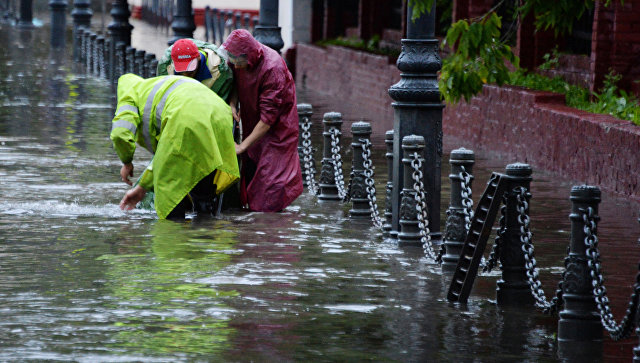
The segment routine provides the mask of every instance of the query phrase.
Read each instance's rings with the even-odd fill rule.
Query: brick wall
[[[564,106],[564,96],[545,92],[531,91],[514,87],[485,86],[481,95],[473,98],[470,102],[445,107],[443,118],[443,129],[445,136],[452,136],[467,141],[465,147],[497,153],[511,160],[530,163],[534,168],[556,172],[579,183],[589,183],[640,200],[640,154],[636,152],[640,146],[640,127],[608,116],[593,114]],[[393,127],[393,110],[387,89],[401,78],[395,64],[389,64],[387,57],[373,55],[339,47],[322,48],[303,44],[297,46],[296,81],[298,89],[302,90],[307,87],[315,92],[324,94],[341,105],[334,110],[342,113],[346,120],[363,120],[371,122],[374,134],[381,135]],[[350,125],[346,122],[342,130],[350,130]]]

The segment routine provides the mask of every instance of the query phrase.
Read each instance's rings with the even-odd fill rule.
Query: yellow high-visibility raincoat
[[[178,76],[164,76],[145,79],[132,74],[125,74],[119,78],[117,90],[118,103],[112,124],[111,139],[117,154],[123,163],[131,163],[136,147],[136,142],[154,154],[153,161],[145,170],[138,184],[146,190],[153,190],[155,194],[154,205],[159,218],[164,219],[200,180],[214,171],[218,171],[214,180],[218,195],[239,178],[239,172],[232,132],[232,117],[230,108],[222,99],[199,82],[189,78]]]

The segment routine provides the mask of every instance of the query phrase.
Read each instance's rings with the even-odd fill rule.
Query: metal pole
[[[501,240],[500,257],[502,276],[497,283],[497,305],[533,306],[535,300],[532,296],[526,271],[524,254],[522,250],[521,231],[518,219],[519,215],[517,193],[514,188],[523,187],[526,191],[526,197],[527,205],[531,196],[529,192],[532,178],[532,170],[531,165],[520,163],[506,165],[506,173],[508,177],[508,185],[506,193],[505,230]],[[529,216],[529,207],[524,212]]]
[[[278,16],[279,0],[260,0],[259,26],[254,27],[253,36],[261,43],[275,50],[279,53],[282,48],[283,48],[284,44],[281,34],[281,29],[278,25]]]
[[[397,62],[398,69],[402,72],[400,81],[389,88],[389,94],[394,101],[392,105],[394,109],[394,155],[392,205],[392,232],[399,231],[400,210],[401,198],[400,193],[403,188],[403,165],[401,159],[401,142],[404,137],[411,134],[423,136],[425,141],[424,155],[425,161],[423,182],[425,187],[431,234],[434,240],[441,239],[440,226],[440,185],[442,146],[442,110],[444,106],[440,101],[437,74],[441,67],[441,62],[438,50],[438,41],[435,37],[435,1],[431,12],[424,14],[414,22],[407,21],[407,39],[402,40],[402,51]],[[407,19],[411,19],[412,7],[408,6]]]
[[[29,29],[34,28],[33,21],[33,0],[20,0],[20,14],[19,19],[17,25],[20,28],[25,29]]]
[[[109,36],[111,40],[109,49],[110,59],[109,63],[113,66],[110,67],[110,77],[114,85],[124,69],[119,69],[116,65],[117,60],[116,51],[118,44],[122,44],[123,48],[131,44],[131,32],[133,27],[128,21],[130,14],[126,0],[114,0],[110,14],[112,17],[112,22],[107,27],[109,32]]]
[[[462,167],[467,173],[472,174],[473,166],[475,162],[475,156],[474,151],[462,148],[451,151],[450,158],[451,172],[449,176],[451,183],[450,203],[447,212],[447,218],[446,222],[444,244],[446,251],[442,259],[442,270],[446,273],[451,273],[455,272],[462,249],[467,233],[465,219],[465,208],[463,205],[461,192],[463,179],[461,177]],[[469,185],[470,188],[473,178],[472,176]]]
[[[372,132],[371,125],[367,122],[357,122],[352,124],[351,128],[352,132],[352,142],[351,144],[353,152],[351,183],[351,196],[352,207],[349,211],[350,217],[361,218],[371,218],[371,211],[367,195],[364,170],[363,145],[362,139],[369,140]]]
[[[193,33],[196,28],[194,20],[191,0],[177,0],[177,5],[171,26],[174,32],[174,37],[167,43],[171,45],[180,38],[193,38]]]
[[[594,300],[592,289],[592,279],[590,275],[587,259],[585,241],[584,223],[581,212],[590,207],[598,214],[598,205],[601,199],[600,189],[591,185],[573,186],[570,195],[572,206],[570,217],[571,223],[571,230],[570,251],[563,284],[563,310],[559,312],[558,333],[558,355],[569,357],[589,356],[594,357],[601,356],[603,333],[603,328],[600,315]]]

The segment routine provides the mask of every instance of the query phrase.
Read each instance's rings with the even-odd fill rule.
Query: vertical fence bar
[[[135,73],[135,53],[136,49],[130,46],[127,46],[125,50],[125,66],[126,68],[125,73]]]
[[[350,217],[361,218],[371,218],[371,211],[367,194],[366,187],[364,169],[363,146],[363,140],[370,140],[372,130],[370,124],[366,122],[357,122],[352,124],[351,128],[352,134],[352,142],[351,144],[353,152],[352,170],[350,186],[350,194],[352,207],[349,211]]]
[[[149,77],[155,77],[157,74],[158,60],[154,58],[154,59],[151,60],[149,67]]]
[[[205,33],[204,37],[206,42],[209,42],[210,34],[210,7],[207,5],[204,10],[204,25]]]
[[[339,132],[343,123],[341,113],[335,112],[329,112],[324,114],[323,119],[323,123],[324,129],[323,134],[324,140],[322,166],[320,178],[319,182],[320,192],[317,199],[324,200],[341,200],[336,183],[334,169],[334,161],[332,157],[331,144],[331,138],[330,129],[337,128]]]
[[[403,155],[402,162],[404,166],[404,170],[403,179],[404,177],[403,189],[401,192],[401,203],[399,221],[400,229],[398,235],[398,244],[401,246],[421,246],[421,239],[417,213],[416,191],[414,190],[413,169],[411,165],[412,155],[417,152],[420,156],[420,160],[424,160],[423,153],[425,144],[424,137],[417,135],[407,135],[402,140],[402,145]]]
[[[96,33],[92,33],[91,36],[91,64],[90,71],[93,75],[97,75],[98,73],[98,50],[97,39],[98,37]]]
[[[149,78],[154,77],[150,74],[152,74],[151,69],[152,71],[152,61],[157,58],[156,57],[154,53],[146,53],[145,56],[144,66],[145,72],[144,78]]]
[[[463,168],[467,173],[472,174],[472,170],[475,160],[475,155],[473,151],[463,148],[451,151],[450,158],[451,172],[449,176],[451,183],[450,203],[447,212],[447,217],[445,231],[444,245],[446,251],[442,259],[442,272],[451,273],[455,272],[465,239],[467,234],[465,220],[465,209],[462,203],[462,188],[461,184],[463,181],[461,174]],[[472,176],[469,186],[471,188]]]
[[[385,156],[387,163],[387,181],[385,191],[385,209],[384,214],[385,220],[382,228],[384,236],[389,236],[392,228],[391,197],[392,197],[393,183],[392,177],[393,169],[393,148],[394,130],[388,130],[385,134],[385,143],[386,151]],[[395,239],[397,236],[397,232],[396,234]]]
[[[144,62],[146,51],[139,49],[137,49],[134,54],[135,59],[134,64],[134,73],[142,77],[144,77],[145,70],[144,69]]]
[[[98,36],[96,40],[97,48],[97,64],[96,75],[101,78],[105,78],[105,40],[103,36]]]

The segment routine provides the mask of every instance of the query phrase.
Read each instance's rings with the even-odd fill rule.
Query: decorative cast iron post
[[[425,145],[425,141],[423,137],[418,135],[409,135],[402,138],[402,142],[403,158],[402,157],[403,169],[403,189],[401,192],[401,204],[399,216],[399,223],[400,227],[398,235],[398,244],[401,246],[421,246],[421,237],[418,222],[416,195],[417,192],[414,190],[413,169],[411,165],[412,155],[417,152],[419,155],[423,155],[423,150]],[[424,159],[420,156],[421,160],[424,167]]]
[[[447,212],[447,217],[445,231],[445,237],[443,241],[446,251],[442,258],[442,272],[451,273],[455,272],[465,239],[467,234],[465,216],[465,207],[463,203],[462,190],[463,192],[462,184],[464,180],[461,174],[463,170],[471,176],[468,185],[470,189],[473,180],[472,171],[475,160],[475,156],[474,151],[462,148],[451,151],[450,158],[451,172],[449,176],[451,183],[450,203]]]
[[[586,253],[583,211],[590,207],[594,210],[597,222],[598,208],[601,194],[599,188],[593,186],[583,185],[573,187],[570,194],[572,205],[570,217],[571,223],[571,234],[569,258],[564,276],[563,287],[563,310],[559,312],[558,334],[559,354],[570,356],[581,351],[594,349],[599,347],[593,342],[602,342],[603,336],[603,328],[600,315],[594,300],[592,282]]]
[[[131,45],[131,34],[133,27],[128,20],[131,14],[128,7],[127,0],[114,0],[110,13],[113,21],[108,25],[109,35],[111,39],[109,54],[109,64],[116,64],[116,47],[118,43],[122,43],[125,47]],[[115,67],[110,67],[111,73],[109,76],[115,82],[119,76],[116,77]]]
[[[261,43],[275,50],[279,53],[282,48],[283,48],[284,44],[281,34],[281,29],[278,25],[278,14],[279,0],[260,0],[259,21],[259,26],[254,27],[253,36]]]
[[[51,46],[54,48],[63,48],[65,45],[66,12],[67,4],[67,0],[50,0],[48,4],[51,12]],[[74,51],[76,51],[75,46],[75,37],[74,40]]]
[[[20,12],[19,19],[17,25],[19,28],[26,29],[30,29],[34,27],[33,22],[33,0],[20,0]]]
[[[73,20],[74,25],[73,27],[74,33],[79,27],[90,28],[92,13],[90,0],[73,0],[73,9],[71,13]]]
[[[516,188],[525,188],[526,194],[527,207],[524,212],[529,215],[528,203],[531,196],[529,192],[532,172],[531,165],[520,163],[506,165],[506,174],[509,178],[506,194],[505,230],[501,240],[500,257],[502,277],[497,283],[497,304],[502,305],[534,305],[534,300],[530,288],[526,271],[524,254],[522,248],[520,225],[518,218],[518,192]]]
[[[321,162],[322,166],[319,183],[320,191],[318,198],[320,200],[341,200],[336,183],[334,169],[334,161],[332,157],[331,142],[331,129],[336,128],[341,136],[340,131],[342,123],[342,117],[341,113],[335,112],[329,112],[324,114],[323,119],[324,130],[323,133],[324,140],[323,151],[323,158]]]
[[[299,129],[298,152],[302,172],[303,186],[307,188],[307,174],[304,166],[303,127],[306,123],[310,121],[311,116],[313,112],[312,109],[312,105],[308,104],[298,104],[297,108],[299,119]]]
[[[393,186],[393,149],[394,131],[390,130],[385,133],[385,141],[386,151],[385,155],[387,162],[387,181],[385,191],[385,209],[384,213],[385,221],[382,227],[384,236],[389,236],[392,231],[392,213],[391,209],[392,204],[391,202]],[[397,238],[397,231],[395,231],[395,235],[392,235],[393,238]]]
[[[180,38],[193,38],[193,33],[196,28],[193,15],[192,6],[192,0],[177,0],[177,7],[173,17],[173,20],[171,26],[174,32],[174,37],[167,43],[171,45]]]
[[[151,69],[153,68],[151,66],[152,61],[157,58],[156,57],[154,53],[147,53],[145,54],[144,63],[144,73],[143,77],[145,78],[149,78],[154,77],[150,74],[152,74],[152,70],[155,72],[155,69]]]
[[[353,155],[351,181],[351,196],[352,207],[349,211],[350,217],[363,218],[371,218],[371,209],[367,195],[364,170],[363,145],[362,139],[370,140],[370,136],[372,132],[371,125],[366,122],[357,122],[352,124],[351,128],[352,132],[352,145]]]
[[[441,67],[441,61],[438,51],[438,41],[435,37],[435,1],[430,12],[424,14],[414,21],[407,21],[407,39],[402,39],[402,51],[397,62],[398,69],[402,72],[400,81],[389,88],[389,94],[394,101],[392,105],[394,109],[394,156],[392,206],[392,232],[399,230],[401,191],[403,187],[403,165],[401,161],[401,142],[404,137],[411,134],[423,136],[425,141],[424,155],[425,159],[423,181],[425,188],[432,239],[440,239],[440,185],[442,146],[442,110],[444,106],[440,101],[437,74]],[[413,7],[407,6],[407,18],[411,20]]]

